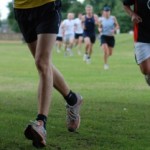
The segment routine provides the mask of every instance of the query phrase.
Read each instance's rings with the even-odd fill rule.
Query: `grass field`
[[[118,35],[116,38],[117,44],[113,56],[110,60],[110,68],[107,72],[103,70],[103,55],[102,51],[99,47],[99,43],[95,44],[92,60],[92,64],[88,65],[83,62],[81,56],[78,56],[74,50],[75,55],[72,57],[64,57],[63,53],[57,54],[55,50],[53,53],[53,63],[60,69],[71,88],[73,90],[81,93],[84,98],[84,103],[82,107],[81,114],[82,120],[80,128],[77,133],[69,133],[66,128],[65,121],[65,102],[59,93],[54,90],[50,112],[47,125],[47,131],[48,133],[46,150],[150,150],[150,89],[146,84],[140,71],[134,60],[133,49],[133,41],[131,35]],[[34,150],[30,141],[26,140],[23,134],[24,129],[29,120],[34,120],[37,112],[37,94],[38,76],[34,64],[34,62],[25,44],[19,43],[0,42],[0,150]]]

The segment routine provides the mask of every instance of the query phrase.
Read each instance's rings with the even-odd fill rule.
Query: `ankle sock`
[[[39,120],[43,121],[44,125],[45,130],[46,128],[47,117],[45,115],[39,114],[38,113],[36,120],[39,121]]]
[[[71,106],[75,105],[77,102],[77,97],[75,93],[71,91],[70,91],[68,95],[63,98],[66,100],[67,104],[69,104]]]

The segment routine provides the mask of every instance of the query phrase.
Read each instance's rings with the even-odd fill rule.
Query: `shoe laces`
[[[41,131],[42,132],[46,135],[46,131],[43,125],[42,126],[40,122],[36,120],[34,121],[30,120],[31,125],[38,127],[39,127],[39,128]]]
[[[78,116],[78,112],[77,108],[67,105],[66,104],[67,112],[67,116],[69,120],[77,120]]]
[[[30,120],[30,123],[33,125],[40,126],[41,125],[39,121],[35,120],[35,121]]]

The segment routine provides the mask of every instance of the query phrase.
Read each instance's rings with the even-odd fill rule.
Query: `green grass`
[[[47,145],[46,150],[150,150],[150,90],[146,83],[135,62],[133,51],[133,41],[131,35],[117,35],[116,40],[117,44],[114,53],[109,62],[111,68],[107,71],[103,71],[103,53],[99,46],[99,42],[98,41],[94,47],[94,51],[92,59],[92,64],[88,65],[82,61],[82,57],[77,55],[74,49],[75,56],[64,58],[63,53],[57,54],[54,50],[53,55],[53,62],[61,71],[73,91],[80,92],[84,98],[84,103],[81,110],[81,114],[82,120],[80,128],[77,133],[69,133],[66,128],[65,121],[65,103],[61,95],[54,91],[53,94],[51,107],[47,125],[47,130],[48,134],[47,139]],[[0,150],[34,150],[30,141],[26,140],[23,134],[24,129],[29,120],[34,120],[37,112],[37,94],[38,76],[34,64],[34,62],[25,44],[17,43],[11,43],[1,42],[0,45]]]

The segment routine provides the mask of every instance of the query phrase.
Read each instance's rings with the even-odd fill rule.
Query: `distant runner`
[[[119,30],[119,25],[115,16],[111,16],[111,10],[109,6],[105,6],[103,9],[103,13],[101,18],[100,16],[100,22],[101,26],[99,27],[99,31],[101,34],[100,41],[101,39],[101,45],[104,52],[104,68],[105,70],[109,69],[108,60],[108,58],[112,55],[114,46],[115,46],[115,39],[114,35],[117,30],[118,28]]]

